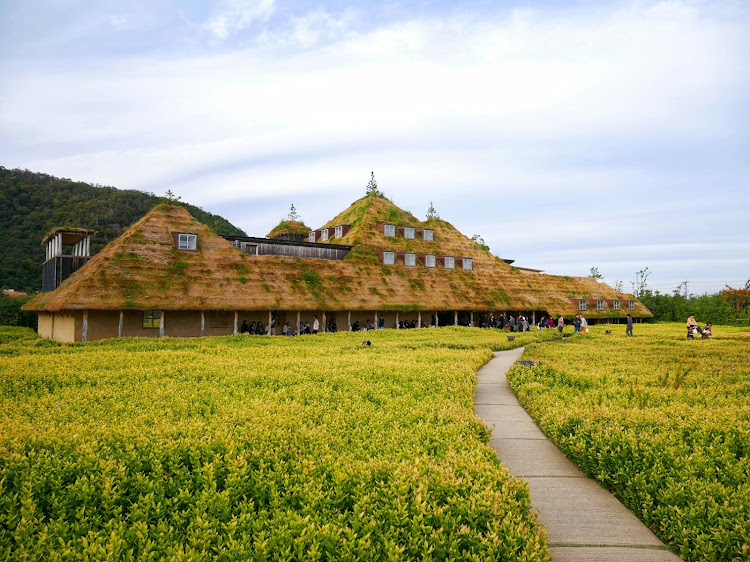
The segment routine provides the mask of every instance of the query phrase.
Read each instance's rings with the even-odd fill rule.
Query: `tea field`
[[[492,356],[490,350],[511,346],[503,333],[466,328],[327,334],[291,338],[254,336],[195,339],[123,339],[84,344],[62,344],[40,339],[29,330],[0,328],[0,560],[549,560],[544,535],[530,512],[526,484],[510,477],[487,444],[489,431],[473,414],[474,372]],[[555,330],[519,335],[514,345],[560,337]]]
[[[612,326],[593,326],[590,333],[552,344],[528,347],[524,358],[539,361],[533,368],[513,366],[508,377],[521,402],[545,433],[590,476],[611,491],[684,560],[750,560],[750,330],[715,326],[713,340],[686,340],[684,324],[635,325],[635,338],[626,338],[623,326],[615,326],[611,334],[604,332]]]

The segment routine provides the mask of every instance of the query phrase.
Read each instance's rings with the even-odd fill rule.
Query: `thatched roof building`
[[[382,316],[387,328],[397,327],[403,320],[433,321],[440,324],[479,323],[491,313],[525,314],[536,319],[544,314],[572,316],[584,309],[587,318],[616,318],[629,313],[636,317],[650,316],[650,312],[635,299],[591,278],[524,274],[470,240],[445,221],[434,219],[422,222],[381,196],[366,196],[308,236],[317,242],[301,242],[299,246],[323,248],[341,244],[344,260],[244,253],[238,241],[229,242],[192,217],[182,206],[157,206],[52,291],[37,295],[25,308],[38,313],[40,334],[65,341],[83,341],[108,337],[146,335],[201,336],[236,332],[241,321],[260,323],[265,334],[273,323],[278,334],[287,321],[295,329],[301,320],[319,321],[321,330],[334,322],[339,330]],[[301,227],[293,234],[303,234]]]

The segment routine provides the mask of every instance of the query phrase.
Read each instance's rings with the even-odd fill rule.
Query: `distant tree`
[[[485,243],[484,239],[478,234],[476,234],[471,237],[471,240],[475,243],[485,251],[489,251],[489,246],[485,244]]]
[[[439,216],[434,206],[432,201],[430,201],[430,203],[426,216],[427,219],[439,219]]]
[[[726,284],[726,289],[722,290],[720,293],[722,299],[729,304],[735,317],[739,317],[743,313],[747,312],[750,304],[750,280],[748,280],[742,289],[736,289]]]
[[[383,196],[383,193],[379,191],[377,183],[374,177],[374,170],[371,174],[371,178],[366,187],[366,196]]]
[[[591,267],[589,276],[587,277],[599,280],[605,278],[600,273],[597,267]]]
[[[292,203],[288,215],[288,220],[293,221],[298,221],[300,220],[300,216],[297,212],[294,205]]]
[[[168,189],[165,193],[164,197],[167,201],[171,203],[175,203],[181,200],[181,197],[176,195],[172,191]]]
[[[646,289],[647,285],[647,279],[650,274],[648,271],[648,266],[643,269],[636,272],[636,277],[634,281],[630,281],[633,288],[633,294],[637,297]]]
[[[614,285],[615,289],[619,292],[623,292],[624,286],[624,282],[621,280],[616,280]]]

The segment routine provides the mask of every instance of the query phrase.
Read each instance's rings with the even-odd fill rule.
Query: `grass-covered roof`
[[[325,225],[351,224],[347,235],[329,242],[354,246],[344,260],[245,255],[195,219],[182,207],[159,205],[101,251],[53,292],[39,294],[25,307],[29,310],[47,311],[98,309],[233,310],[485,310],[540,310],[569,316],[578,312],[577,298],[633,299],[594,279],[522,273],[489,253],[440,218],[422,222],[381,196],[367,196],[357,201]],[[473,270],[417,267],[383,264],[378,257],[378,250],[408,251],[474,258]],[[434,242],[385,237],[376,225],[385,222],[434,230]],[[171,232],[198,233],[198,252],[177,251]],[[650,316],[649,311],[638,302],[633,316]],[[598,313],[589,309],[586,316],[617,316],[612,312]],[[629,312],[624,302],[620,316]]]
[[[312,230],[300,221],[292,220],[283,220],[267,234],[267,237],[272,238],[284,235],[292,235],[305,236]]]

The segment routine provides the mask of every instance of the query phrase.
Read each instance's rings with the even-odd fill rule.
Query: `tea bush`
[[[556,332],[520,334],[512,344],[498,331],[458,328],[367,332],[372,347],[362,346],[363,334],[343,333],[296,337],[239,336],[197,339],[122,339],[83,344],[60,344],[37,338],[30,330],[0,329],[0,558],[15,560],[126,559],[233,560],[549,560],[544,535],[530,512],[527,485],[511,477],[487,444],[489,431],[473,413],[474,372],[491,357],[490,350],[559,337]]]
[[[637,325],[634,338],[626,338],[622,325],[606,335],[607,326],[593,326],[588,333],[556,344],[528,347],[524,358],[540,361],[533,368],[514,366],[508,376],[519,399],[542,429],[570,459],[617,496],[684,560],[750,560],[750,347],[750,329],[719,327],[711,340],[686,340],[684,324]]]

